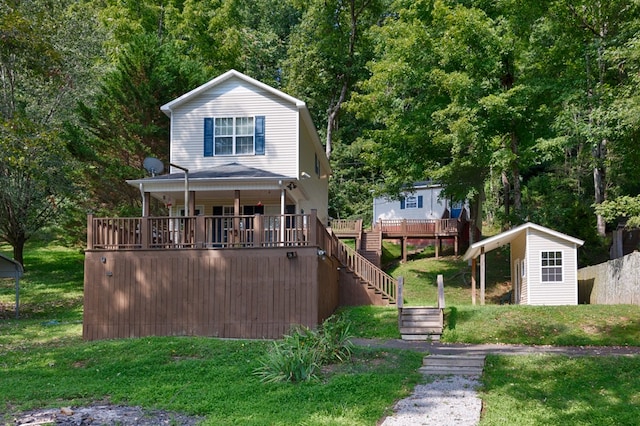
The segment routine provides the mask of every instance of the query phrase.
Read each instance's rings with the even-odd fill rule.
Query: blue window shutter
[[[209,157],[213,156],[213,143],[214,125],[213,118],[207,116],[204,120],[204,156]]]
[[[265,155],[265,116],[255,116],[255,155]]]
[[[419,195],[421,196],[418,196],[418,208],[423,208],[423,196]]]
[[[405,199],[403,196],[400,200],[400,210],[405,209]]]

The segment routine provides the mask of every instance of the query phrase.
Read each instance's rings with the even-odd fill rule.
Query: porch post
[[[485,304],[485,282],[486,278],[485,275],[486,269],[486,265],[484,247],[481,248],[480,263],[480,304],[483,305]]]
[[[317,209],[311,209],[311,213],[309,217],[308,225],[309,229],[309,246],[320,246],[320,241],[318,241],[317,228]],[[328,247],[320,247],[326,250],[331,249]],[[330,255],[333,253],[328,253],[326,254]]]
[[[407,238],[408,237],[404,236],[402,238],[402,262],[405,263],[407,262]]]
[[[471,286],[472,304],[476,306],[476,289],[477,283],[476,279],[477,265],[477,259],[475,256],[473,259],[472,257],[471,272]]]
[[[94,238],[93,233],[94,233],[93,224],[93,214],[88,214],[87,217],[87,249],[89,250],[93,249]]]
[[[281,203],[280,216],[281,214],[280,223],[280,241],[281,245],[284,245],[285,239],[285,214],[286,208],[285,210],[286,204],[286,193],[284,188],[282,188],[281,191]]]
[[[234,194],[234,208],[233,231],[233,243],[238,243],[240,237],[239,233],[240,229],[240,191],[235,189]]]
[[[143,208],[142,215],[143,217],[147,217],[149,216],[150,208],[150,193],[148,192],[143,192]]]
[[[196,209],[195,206],[196,206],[195,191],[189,191],[188,201],[189,203],[189,207],[188,211],[189,211],[191,215],[195,216]]]

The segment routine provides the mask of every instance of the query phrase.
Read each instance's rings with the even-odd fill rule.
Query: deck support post
[[[402,262],[405,263],[407,262],[407,237],[402,237],[402,249],[401,247],[402,253]]]
[[[436,240],[435,245],[435,258],[438,259],[439,257],[440,250],[441,246],[441,241],[437,235],[435,237]]]

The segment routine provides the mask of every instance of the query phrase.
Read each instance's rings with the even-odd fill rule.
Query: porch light
[[[288,259],[292,259],[297,258],[297,252],[293,251],[288,251],[290,252],[286,252],[286,255]]]

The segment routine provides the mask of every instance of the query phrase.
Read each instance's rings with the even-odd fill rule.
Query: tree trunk
[[[517,215],[520,211],[522,206],[521,197],[520,177],[519,166],[519,149],[518,138],[514,130],[511,133],[511,150],[514,155],[514,160],[512,164],[513,195],[513,203],[514,211]]]
[[[503,202],[505,217],[505,222],[503,225],[503,230],[510,228],[510,185],[507,174],[504,170],[501,174],[503,187]]]
[[[605,170],[601,165],[604,161],[606,157],[606,140],[602,140],[594,149],[593,155],[596,163],[593,169],[594,191],[594,200],[597,205],[605,201]],[[603,237],[606,235],[606,223],[602,215],[598,214],[596,215],[597,221],[597,234]]]
[[[14,260],[18,262],[22,265],[24,270],[24,246],[26,242],[26,240],[24,239],[20,239],[14,243],[13,248],[13,254]]]
[[[470,206],[470,217],[471,225],[469,228],[469,243],[472,244],[475,242],[475,233],[476,229],[478,230],[481,238],[482,232],[482,212],[484,197],[485,197],[484,190],[481,186],[478,191],[480,191],[473,199]]]

